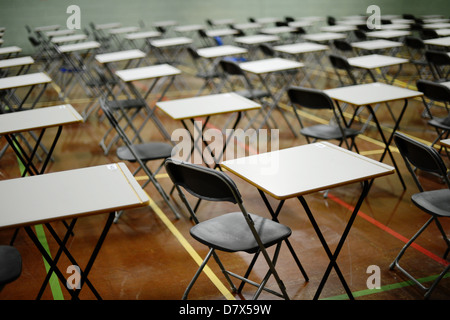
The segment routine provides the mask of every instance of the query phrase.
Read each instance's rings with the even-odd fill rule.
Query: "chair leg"
[[[392,270],[396,267],[405,275],[409,278],[417,285],[424,290],[430,291],[429,290],[428,288],[427,288],[419,282],[411,275],[404,269],[400,266],[399,262],[401,258],[407,249],[419,236],[429,225],[434,219],[435,221],[435,217],[433,215],[421,228],[406,244],[399,253],[395,259],[388,268]]]
[[[210,258],[214,251],[214,250],[215,249],[211,248],[200,266],[189,284],[185,291],[183,295],[182,300],[186,300],[189,293],[192,287]]]

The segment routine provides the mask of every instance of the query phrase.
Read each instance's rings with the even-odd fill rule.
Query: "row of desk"
[[[324,91],[338,104],[345,103],[359,108],[367,107],[372,115],[385,147],[379,162],[372,160],[326,142],[310,144],[222,162],[220,157],[225,151],[226,143],[220,156],[214,159],[215,166],[226,169],[257,188],[273,219],[277,219],[283,204],[288,199],[297,198],[305,210],[330,260],[329,264],[316,293],[315,298],[319,297],[332,269],[336,271],[348,295],[353,296],[336,262],[339,254],[373,179],[396,172],[405,186],[390,150],[393,135],[400,123],[409,99],[420,97],[422,93],[383,83],[372,83],[332,89]],[[63,284],[66,280],[56,264],[63,253],[76,265],[76,260],[65,246],[77,219],[87,215],[109,213],[107,221],[86,267],[82,271],[82,284],[89,286],[98,299],[101,297],[87,277],[112,223],[114,211],[147,206],[150,200],[123,162],[53,173],[45,173],[45,168],[60,134],[62,126],[81,122],[84,118],[69,104],[51,107],[33,108],[39,99],[35,100],[31,110],[21,111],[26,99],[22,99],[16,112],[1,114],[0,119],[0,135],[5,137],[25,167],[24,174],[30,177],[0,181],[0,191],[11,196],[3,203],[9,215],[1,215],[0,230],[23,227],[49,264]],[[188,123],[202,117],[207,119],[217,115],[257,111],[261,108],[260,104],[232,93],[219,93],[196,97],[166,101],[161,101],[175,77],[182,73],[179,69],[168,64],[163,64],[117,70],[110,64],[146,57],[138,48],[126,51],[91,55],[97,62],[106,66],[111,75],[121,80],[131,93],[146,105],[148,119],[153,119],[166,140],[172,138],[155,115],[156,107],[176,121],[181,121],[184,128],[188,129]],[[331,252],[314,217],[305,200],[304,195],[363,181],[362,191],[335,252]],[[18,133],[40,130],[42,135],[46,128],[58,127],[55,138],[42,168],[36,168],[32,163],[36,148],[28,155],[15,137]],[[280,58],[240,63],[242,69],[259,77],[262,83],[268,83],[261,75],[304,68],[304,63]],[[404,101],[390,136],[386,137],[378,121],[373,105],[394,101]],[[52,80],[44,72],[9,78],[3,86],[0,78],[0,89],[9,90],[19,87],[41,85],[45,86]],[[58,252],[53,258],[48,255],[30,227],[39,223],[45,224],[58,244]],[[197,50],[202,57],[214,60],[220,57],[243,54],[247,49],[230,46],[221,46]],[[278,51],[292,54],[324,50],[326,46],[315,43],[300,43],[275,47]],[[59,220],[71,220],[67,233],[61,238],[55,233],[50,223]],[[64,54],[80,49],[87,49],[87,43],[99,49],[100,43],[92,42],[67,45],[59,50]],[[284,90],[272,94],[272,108],[276,108],[283,92],[293,81],[286,81]],[[136,81],[155,80],[143,94],[137,88]],[[153,109],[148,103],[149,94],[157,87],[159,98]],[[281,202],[275,210],[268,205],[266,194]],[[156,87],[157,79],[170,78],[165,86]],[[387,153],[391,157],[394,167],[382,163]],[[20,201],[20,195],[24,192],[30,195],[29,201]],[[30,82],[10,86],[17,79],[26,79]],[[78,297],[79,291],[68,290],[74,300]],[[369,59],[372,67],[377,66],[376,56]],[[236,129],[242,116],[238,116],[232,129]],[[353,63],[362,67],[361,62],[356,57]],[[41,141],[40,137],[36,142],[37,147]],[[43,282],[44,289],[49,277]],[[252,44],[248,37],[247,44]],[[191,133],[192,142],[195,136]]]

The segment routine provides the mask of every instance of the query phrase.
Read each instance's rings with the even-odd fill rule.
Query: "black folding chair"
[[[355,139],[361,132],[349,127],[342,123],[343,115],[338,112],[332,100],[327,94],[320,90],[311,88],[299,87],[290,87],[287,92],[296,117],[301,127],[300,133],[306,137],[308,143],[314,142],[317,140],[336,140],[340,141],[340,144],[345,143],[350,151],[353,147],[358,152]],[[329,124],[319,124],[305,127],[298,113],[297,107],[313,110],[323,110],[327,109],[332,111],[332,118]],[[351,139],[351,143],[349,146],[347,139]]]
[[[394,136],[394,140],[405,162],[407,168],[411,174],[420,192],[412,195],[411,200],[418,208],[431,216],[430,218],[406,244],[401,250],[390,266],[391,271],[396,267],[416,284],[425,291],[425,298],[429,298],[438,283],[450,269],[449,263],[434,281],[428,288],[419,282],[409,273],[399,265],[399,261],[405,252],[409,247],[423,232],[434,220],[443,238],[448,246],[442,258],[446,259],[450,250],[450,242],[439,220],[441,218],[450,217],[450,181],[447,175],[447,169],[442,159],[437,151],[433,148],[415,140],[401,133],[397,132]],[[425,190],[418,177],[418,171],[422,171],[438,175],[446,183],[446,188],[425,191]]]
[[[434,127],[437,133],[437,136],[430,146],[434,146],[439,140],[447,138],[450,132],[450,114],[449,110],[450,96],[450,88],[440,83],[430,81],[426,80],[418,80],[416,85],[419,91],[425,94],[422,98],[427,112],[429,117],[432,118],[427,122],[430,126]],[[435,102],[439,102],[444,104],[447,110],[448,115],[444,117],[434,117],[430,112],[431,107]],[[426,98],[430,101],[428,102],[424,99]]]
[[[431,72],[435,81],[439,81],[444,82],[450,80],[450,57],[447,52],[443,51],[427,50],[425,53],[426,60],[428,61]]]
[[[170,157],[172,152],[173,146],[167,143],[161,142],[149,142],[134,144],[132,142],[128,137],[124,130],[119,124],[119,122],[113,111],[120,112],[120,109],[113,110],[109,107],[104,98],[100,98],[100,105],[110,123],[125,145],[117,148],[116,153],[117,157],[121,160],[127,161],[131,163],[138,163],[139,165],[137,169],[133,173],[134,176],[142,169],[149,179],[141,186],[145,188],[148,183],[151,182],[163,198],[177,219],[180,217],[178,211],[157,179],[156,176],[164,164],[164,160]],[[149,162],[159,160],[162,162],[157,169],[153,173],[147,164]],[[120,218],[122,211],[116,214],[115,223]]]
[[[291,234],[291,229],[277,222],[247,212],[244,206],[242,198],[233,180],[224,172],[197,165],[184,162],[170,158],[165,161],[166,170],[176,187],[183,201],[196,224],[191,228],[190,233],[194,239],[209,247],[209,252],[192,279],[182,298],[186,299],[192,287],[210,258],[213,256],[225,276],[233,291],[240,293],[246,282],[258,288],[253,297],[254,299],[258,298],[262,289],[282,298],[289,299],[286,289],[275,268],[281,245]],[[238,205],[240,211],[222,214],[207,220],[199,221],[182,189],[197,198],[204,200],[230,202]],[[221,261],[217,255],[216,251],[233,252],[245,252],[255,255],[244,277],[225,269]],[[255,263],[260,253],[270,268],[260,283],[249,279],[251,269]],[[267,282],[272,274],[276,280],[281,293],[265,287]],[[241,280],[241,284],[238,290],[231,280],[230,275]],[[276,248],[272,260],[266,249],[276,244]]]
[[[19,278],[22,272],[22,260],[21,255],[18,250],[14,247],[6,245],[0,245],[0,292],[5,285],[10,283],[14,281]]]

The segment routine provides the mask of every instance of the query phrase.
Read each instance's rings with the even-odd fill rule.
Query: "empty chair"
[[[343,121],[338,113],[334,104],[330,97],[325,92],[316,89],[301,87],[292,87],[288,89],[288,96],[293,107],[295,115],[301,127],[300,133],[306,137],[308,143],[318,140],[339,140],[341,145],[344,141],[350,151],[353,147],[358,151],[357,147],[355,143],[355,139],[361,131],[346,127],[342,122]],[[327,109],[331,111],[333,115],[329,124],[321,124],[309,126],[304,126],[298,113],[297,109],[298,107],[313,110],[323,110]],[[347,139],[351,139],[351,143],[349,146]]]
[[[204,80],[204,83],[196,95],[202,94],[203,90],[210,86],[211,86],[214,90],[216,86],[214,80],[216,79],[220,79],[220,73],[214,68],[209,68],[205,61],[197,52],[195,48],[190,45],[187,50],[197,70],[196,77]]]
[[[14,281],[20,277],[22,270],[22,259],[20,254],[18,250],[12,246],[4,245],[0,245],[0,292],[4,286]]]
[[[352,46],[348,41],[340,39],[337,39],[333,41],[333,43],[334,47],[341,53],[347,57],[354,56],[354,50]]]
[[[431,50],[427,50],[425,53],[426,60],[428,61],[434,80],[439,81],[450,81],[450,57],[447,52]]]
[[[412,195],[411,200],[414,205],[430,216],[428,220],[410,240],[406,243],[390,266],[390,269],[398,268],[404,274],[425,291],[425,298],[429,298],[432,292],[444,275],[448,272],[450,265],[449,263],[434,281],[428,288],[416,280],[413,276],[400,266],[399,262],[405,252],[409,247],[424,231],[434,220],[447,246],[443,258],[446,259],[450,249],[450,242],[439,220],[439,219],[450,217],[450,182],[447,176],[447,169],[442,159],[437,151],[433,148],[415,140],[401,133],[397,132],[394,136],[394,140],[404,160],[406,166],[413,178],[420,192]],[[441,176],[445,184],[445,188],[433,190],[425,190],[418,176],[418,172],[423,171]],[[414,264],[420,266],[420,263]]]
[[[263,43],[259,45],[259,48],[261,51],[265,56],[270,58],[278,56],[277,55],[277,53],[271,45],[266,43]]]
[[[114,113],[120,112],[120,110],[114,110],[105,102],[105,98],[100,98],[100,105],[111,125],[116,131],[124,144],[124,146],[117,148],[116,153],[117,157],[121,160],[130,162],[131,163],[138,163],[138,168],[133,173],[134,176],[142,169],[149,179],[142,185],[143,189],[150,181],[152,183],[177,218],[179,218],[178,212],[156,177],[156,175],[164,165],[164,160],[170,157],[173,149],[172,145],[162,142],[146,142],[137,144],[133,144],[119,123],[119,121]],[[158,168],[152,172],[147,164],[151,161],[161,161],[161,162]],[[116,215],[115,223],[116,222],[123,212],[121,212]]]
[[[358,25],[358,29],[354,30],[353,32],[358,41],[366,41],[367,39],[366,31],[361,29],[360,30]]]
[[[346,58],[338,55],[333,54],[329,54],[329,58],[332,66],[337,76],[341,86],[350,85],[355,85],[358,83],[355,75],[354,74],[354,69],[349,63]],[[341,74],[344,73],[344,75]]]
[[[420,31],[420,35],[423,40],[434,39],[439,38],[439,36],[437,32],[433,29],[427,28],[422,28]]]
[[[432,146],[441,139],[447,138],[449,134],[450,130],[450,113],[445,117],[434,117],[431,112],[431,108],[432,104],[436,102],[444,104],[448,112],[448,108],[450,101],[450,88],[440,83],[430,81],[426,80],[417,80],[417,86],[418,90],[424,94],[423,101],[425,105],[429,117],[431,118],[428,122],[428,124],[435,128],[437,133],[437,136],[430,146]],[[426,98],[430,100],[427,104]]]
[[[428,65],[425,55],[426,46],[422,39],[412,36],[406,36],[404,39],[404,43],[407,48],[409,55],[409,61],[415,66],[418,73],[418,77],[421,79],[427,75],[426,69]]]
[[[327,24],[331,26],[334,25],[336,25],[336,21],[335,17],[331,16],[327,16]]]
[[[209,252],[195,274],[185,291],[182,299],[187,299],[190,291],[204,267],[212,256],[216,260],[233,291],[240,293],[244,284],[248,283],[257,287],[253,298],[257,299],[263,289],[285,299],[290,299],[275,267],[281,245],[291,234],[290,228],[279,223],[248,212],[244,206],[244,202],[237,187],[231,178],[224,172],[193,164],[171,159],[165,161],[166,170],[177,189],[183,201],[196,224],[191,228],[190,233],[193,238],[209,248]],[[232,203],[238,206],[239,211],[228,213],[219,213],[208,220],[200,221],[192,209],[183,190],[199,199],[209,201],[218,201]],[[231,252],[245,252],[254,255],[254,259],[243,277],[226,269],[217,255],[217,251]],[[249,279],[252,267],[260,253],[267,264],[268,270],[260,284]],[[267,282],[273,274],[280,291],[275,291],[265,287]],[[231,280],[230,275],[242,281],[238,290]],[[276,246],[272,260],[269,256],[266,249],[272,246]]]

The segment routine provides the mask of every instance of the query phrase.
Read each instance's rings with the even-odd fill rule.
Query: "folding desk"
[[[368,180],[394,173],[392,167],[365,157],[327,142],[309,144],[231,160],[224,161],[221,166],[257,188],[273,219],[278,222],[278,216],[285,201],[296,197],[302,205],[330,260],[328,266],[313,299],[318,299],[332,269],[334,268],[348,296],[353,300],[353,296],[337,264],[337,258],[349,233],[361,205],[369,190]],[[304,197],[306,195],[321,191],[356,183],[363,182],[363,188],[349,220],[336,248],[334,253],[332,253]],[[280,201],[276,211],[272,208],[265,194],[267,194]],[[292,254],[296,257],[292,247],[288,244]]]
[[[240,63],[241,69],[251,74],[257,75],[261,82],[268,92],[272,99],[272,103],[265,115],[259,129],[266,124],[273,110],[278,109],[287,123],[290,129],[296,137],[297,134],[290,124],[285,115],[283,110],[278,105],[278,104],[288,87],[293,83],[300,69],[304,67],[304,64],[296,61],[280,58],[270,58],[268,59],[264,59]],[[272,88],[269,83],[271,76],[276,76],[281,75],[283,82],[281,88]],[[252,124],[250,123],[247,128]]]
[[[7,69],[12,68],[19,67],[18,71],[17,71],[16,75],[20,75],[23,70],[25,74],[28,70],[29,70],[30,66],[34,64],[34,59],[30,56],[24,56],[24,57],[5,59],[1,59],[0,62],[0,69]],[[5,75],[7,74],[6,72]]]
[[[389,40],[381,39],[375,39],[377,40],[372,40],[353,42],[351,44],[352,47],[360,51],[367,51],[370,53],[377,53],[380,51],[390,50],[391,55],[395,55],[393,49],[400,48],[403,46],[403,43]]]
[[[169,38],[153,40],[149,43],[159,63],[177,63],[183,59],[180,56],[183,49],[189,45],[194,41],[190,38],[184,37],[175,37],[173,38]],[[172,51],[170,54],[165,51]]]
[[[278,36],[274,35],[258,34],[254,34],[256,35],[251,35],[239,37],[234,37],[234,42],[245,47],[249,50],[249,56],[254,59],[256,56],[256,52],[258,48],[258,45],[265,43],[275,43],[279,41],[280,39]]]
[[[406,189],[404,182],[390,149],[390,145],[392,141],[394,134],[399,126],[405,111],[408,104],[408,99],[422,96],[424,93],[387,84],[377,82],[375,83],[363,84],[324,90],[336,103],[340,109],[339,102],[350,104],[356,107],[355,114],[360,107],[367,107],[376,125],[376,127],[381,137],[385,147],[379,161],[383,161],[384,157],[388,153],[393,163],[403,187]],[[372,105],[397,101],[401,101],[402,99],[404,102],[393,128],[390,136],[386,139],[373,107]],[[351,125],[354,117],[353,117],[347,125]]]
[[[129,33],[124,36],[124,41],[127,40],[132,48],[138,49],[136,42],[140,40],[144,40],[144,44],[142,45],[141,45],[140,49],[145,51],[147,50],[145,50],[148,45],[148,39],[157,38],[161,37],[162,36],[161,32],[155,31],[140,31],[142,32]]]
[[[193,143],[189,157],[191,156],[194,149],[197,145],[197,138],[201,139],[208,149],[208,144],[203,135],[204,129],[212,116],[223,114],[237,113],[238,115],[232,128],[224,128],[234,130],[237,126],[242,117],[242,113],[252,110],[258,110],[261,106],[257,103],[235,93],[221,93],[211,95],[188,98],[180,99],[169,101],[157,102],[156,106],[171,117],[172,119],[181,121],[183,126],[189,133]],[[228,140],[233,135],[230,135],[224,143],[222,151],[220,155],[212,155],[216,167],[219,162],[226,148]],[[202,128],[198,128],[195,123],[195,118],[206,118]],[[189,131],[188,120],[193,124],[193,129]],[[203,152],[199,150],[201,155],[203,160]]]
[[[439,36],[443,37],[450,36],[450,28],[445,28],[447,29],[437,29],[436,32]]]
[[[50,270],[42,286],[37,298],[41,297],[50,276],[54,271],[73,299],[78,299],[81,290],[86,283],[98,299],[102,299],[88,278],[89,273],[102,246],[115,216],[115,211],[141,207],[148,205],[149,198],[136,181],[124,163],[117,163],[53,173],[21,178],[0,181],[0,191],[3,196],[2,201],[2,207],[8,214],[0,214],[0,230],[13,228],[24,227],[28,235],[50,266]],[[110,213],[104,227],[84,269],[77,262],[69,250],[74,244],[66,246],[67,241],[77,219],[85,216]],[[59,259],[63,253],[69,258],[71,264],[79,267],[81,272],[81,280],[78,288],[70,289],[65,285],[73,285],[67,282],[65,268],[61,271],[57,266]],[[50,256],[42,245],[32,229],[36,224],[44,224],[47,228],[58,245],[56,254]],[[64,237],[60,238],[52,227],[51,222],[72,219],[70,227]],[[22,201],[25,194],[28,201]]]
[[[8,55],[4,58],[10,58],[12,54],[14,54],[18,55],[22,50],[20,47],[16,46],[10,46],[6,47],[0,47],[0,55]]]
[[[138,27],[134,26],[130,26],[128,27],[121,27],[110,29],[109,28],[108,33],[113,40],[116,44],[117,45],[117,49],[120,50],[122,49],[122,41],[120,41],[119,36],[125,34],[138,32],[141,29]]]
[[[331,25],[329,26],[325,26],[320,28],[320,31],[325,32],[335,32],[339,33],[346,32],[350,32],[357,29],[356,28],[356,27],[352,25]]]
[[[43,174],[51,157],[64,125],[79,123],[84,121],[71,104],[57,106],[45,107],[29,110],[0,114],[0,136],[4,136],[10,145],[25,168],[21,176]],[[46,157],[40,169],[32,162],[36,155],[37,149],[41,142],[46,130],[53,127],[57,127],[57,131]],[[36,145],[29,148],[24,146],[28,144],[25,138],[17,139],[15,135],[21,135],[26,132],[31,134],[36,141]],[[38,137],[31,133],[33,130],[40,130]],[[21,143],[19,140],[23,140]]]
[[[366,70],[369,74],[373,81],[376,82],[377,78],[372,70],[376,69],[380,69],[380,73],[382,77],[386,83],[392,84],[397,76],[398,76],[402,69],[402,65],[406,63],[410,63],[408,59],[382,55],[374,54],[369,55],[354,57],[347,59],[349,64],[354,67]],[[390,81],[386,77],[386,69],[393,66],[398,66],[397,72]]]
[[[278,27],[272,27],[264,28],[260,29],[260,33],[270,35],[276,35],[281,37],[284,41],[288,39],[292,32],[296,31],[296,28],[288,26],[280,26]]]
[[[450,28],[450,23],[433,23],[429,24],[425,24],[424,23],[423,28],[430,29],[443,29]]]
[[[60,45],[64,43],[73,42],[78,42],[82,40],[86,40],[87,39],[87,35],[83,34],[77,34],[73,35],[69,35],[65,36],[54,37],[50,40],[53,44],[58,45]]]
[[[168,64],[161,64],[159,65],[149,66],[116,71],[115,74],[125,83],[126,83],[131,92],[137,99],[142,101],[148,113],[147,117],[144,121],[141,127],[137,131],[137,136],[140,140],[139,133],[150,117],[155,123],[164,137],[169,141],[171,141],[171,137],[154,113],[155,107],[150,108],[146,101],[150,93],[155,89],[158,82],[162,85],[169,79],[166,86],[157,92],[159,96],[158,101],[163,99],[167,91],[174,81],[177,75],[181,74],[180,70]],[[153,82],[149,87],[147,91],[142,95],[133,83],[134,81],[153,80]]]
[[[383,30],[409,30],[411,26],[408,24],[392,23],[390,24],[381,24],[380,29]]]
[[[310,41],[322,43],[323,42],[328,43],[331,41],[341,39],[345,39],[347,36],[345,34],[332,32],[322,32],[318,33],[308,34],[303,35],[303,39]]]
[[[299,43],[289,44],[284,45],[274,46],[274,50],[283,54],[286,55],[286,54],[295,56],[298,61],[305,63],[305,68],[309,68],[313,69],[314,64],[312,60],[315,59],[321,71],[325,72],[326,70],[321,61],[327,50],[329,50],[329,46],[317,43],[309,42],[303,42]],[[310,75],[306,72],[307,79],[312,87],[314,86],[310,78]]]
[[[79,83],[84,89],[88,96],[92,94],[90,89],[85,85],[91,81],[89,70],[89,65],[95,54],[96,50],[101,47],[100,43],[96,41],[86,41],[73,44],[69,44],[57,46],[57,51],[62,55],[63,63],[67,63],[71,72],[68,72],[71,76],[66,80],[64,76],[66,72],[62,71],[60,78],[61,93],[60,94],[61,98],[65,98],[69,95],[76,83],[73,81],[75,77],[80,80]],[[84,59],[82,56],[83,53]]]
[[[402,38],[411,34],[411,32],[410,31],[398,30],[383,30],[379,31],[374,31],[368,32],[366,33],[367,37],[383,39],[391,39]]]
[[[64,30],[61,30],[49,31],[44,34],[49,38],[61,36],[73,35],[75,32],[75,30],[73,29],[62,29]]]
[[[9,111],[5,108],[10,108],[11,110],[18,111],[22,110],[26,101],[35,87],[42,86],[40,91],[32,103],[30,108],[33,109],[40,98],[44,92],[47,86],[52,80],[47,74],[42,72],[37,72],[39,73],[34,73],[9,77],[1,78],[0,81],[0,92],[5,90],[5,95],[0,95],[2,96],[1,100],[3,101],[4,105],[0,108],[5,112]],[[16,94],[16,90],[20,88],[25,88],[29,87],[28,92],[23,96],[25,97],[20,97]]]
[[[434,46],[449,47],[450,47],[450,36],[446,37],[444,37],[433,39],[424,40],[424,43],[428,45]]]

